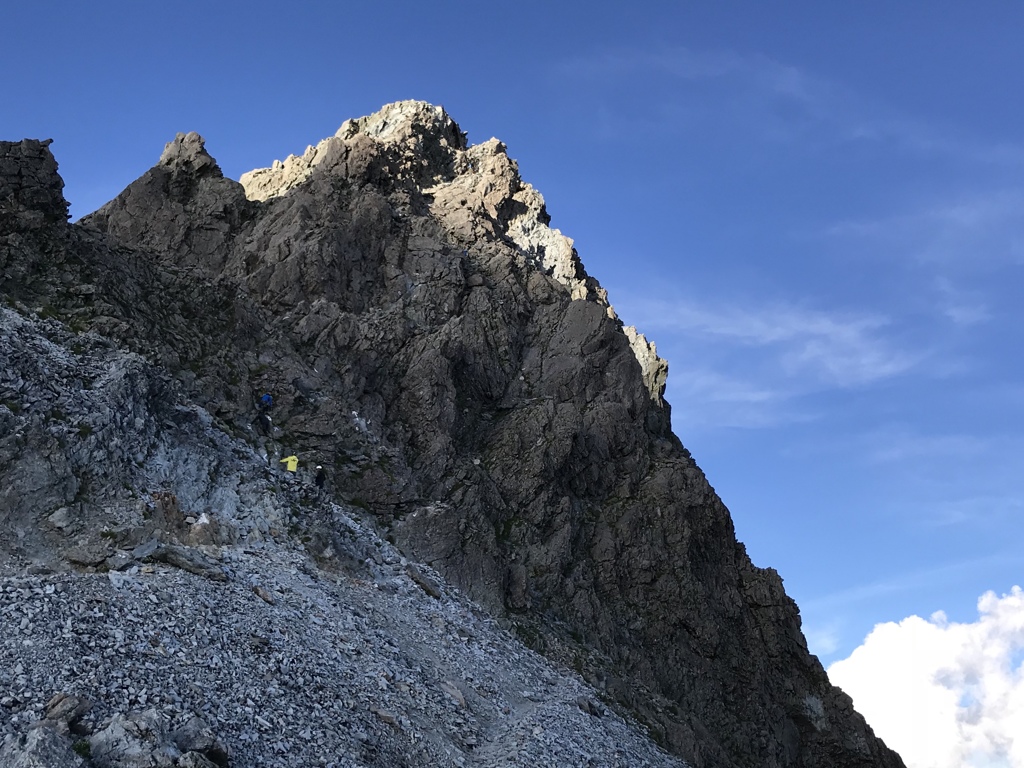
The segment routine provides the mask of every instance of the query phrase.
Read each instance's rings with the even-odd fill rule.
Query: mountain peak
[[[196,132],[182,133],[178,132],[174,140],[166,144],[158,162],[158,166],[168,168],[173,171],[188,170],[196,174],[205,175],[222,176],[221,170],[212,156],[205,150],[205,139]]]
[[[308,765],[348,751],[356,727],[382,738],[375,764],[450,765],[456,739],[468,765],[584,764],[583,752],[554,754],[562,735],[544,745],[543,756],[521,761],[520,732],[540,736],[568,712],[558,734],[607,732],[602,700],[644,724],[660,743],[698,768],[902,768],[806,649],[797,609],[775,571],[754,567],[736,536],[729,512],[671,428],[669,407],[662,397],[667,370],[652,342],[619,320],[567,237],[552,227],[543,200],[497,138],[472,146],[442,108],[421,102],[399,102],[352,121],[313,148],[235,181],[223,178],[198,133],[180,134],[129,189],[80,224],[22,216],[19,231],[0,231],[0,300],[35,319],[0,308],[0,435],[0,535],[0,579],[37,562],[61,571],[60,598],[73,611],[99,582],[105,591],[143,589],[157,577],[180,605],[219,605],[215,623],[262,635],[249,654],[217,630],[216,664],[189,665],[174,700],[153,700],[170,717],[202,706],[203,680],[297,679],[284,660],[331,659],[362,630],[377,649],[407,647],[372,668],[373,711],[309,719],[310,729],[341,723],[336,732],[298,740],[281,765]],[[439,676],[431,648],[481,651],[479,630],[427,635],[409,623],[412,612],[430,622],[466,624],[427,565],[547,656],[576,670],[592,686],[576,701],[515,682],[487,683],[461,660]],[[59,181],[45,145],[0,143],[0,215],[8,215],[6,191],[60,213]],[[253,695],[264,722],[300,732],[289,703],[240,689],[215,689],[217,724],[243,764],[256,764],[266,746],[239,705]],[[171,690],[145,673],[160,643],[177,659],[178,640],[122,626],[103,630],[118,646],[96,663],[117,662],[133,691]],[[46,664],[18,638],[0,644],[0,670],[20,662],[18,728],[37,719],[50,692],[28,686],[37,669],[78,670],[59,660],[61,645],[38,637],[37,646],[58,649]],[[363,621],[376,607],[342,617],[295,601],[337,581],[347,593],[313,598],[326,609],[374,594],[390,618],[387,639]],[[346,701],[346,671],[368,667],[365,655],[315,679],[326,701]],[[527,712],[543,712],[544,727],[521,730],[496,703],[504,691]],[[466,707],[466,717],[423,719],[422,691],[437,683],[441,710]],[[597,765],[673,763],[617,755],[614,748],[587,748]],[[278,620],[274,636],[241,621],[255,606]],[[112,690],[77,674],[75,694],[108,698]],[[52,584],[4,589],[28,602]],[[23,629],[61,631],[62,623],[25,620]],[[529,656],[479,655],[514,668]],[[319,646],[323,633],[344,623],[346,635]],[[245,666],[273,657],[274,667]],[[420,738],[436,731],[452,742]]]
[[[370,115],[345,121],[334,136],[307,147],[301,156],[289,155],[286,159],[242,175],[240,182],[251,201],[269,201],[317,179],[343,179],[349,183],[383,185],[408,201],[419,200],[428,206],[456,243],[468,244],[484,238],[512,245],[523,260],[569,288],[573,298],[596,301],[606,307],[610,317],[616,317],[599,282],[587,274],[571,239],[552,227],[542,194],[521,179],[517,162],[508,156],[506,144],[494,138],[470,147],[465,134],[441,106],[412,100],[393,103]]]
[[[346,120],[335,134],[337,138],[348,139],[358,133],[363,133],[381,141],[397,142],[405,140],[414,134],[429,134],[435,136],[440,141],[457,149],[465,149],[465,135],[442,107],[422,101],[404,100],[386,105],[373,114],[360,118]]]
[[[276,159],[270,167],[254,170],[242,175],[240,182],[251,200],[262,201],[281,196],[320,173],[370,182],[383,173],[418,184],[452,174],[457,152],[467,149],[465,134],[440,106],[412,100],[393,103],[370,115],[345,121],[334,135],[306,148],[301,155],[289,155],[282,161]]]

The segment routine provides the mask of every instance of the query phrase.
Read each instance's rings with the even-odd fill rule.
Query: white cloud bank
[[[901,755],[909,768],[1024,768],[1024,592],[1017,586],[1001,597],[990,591],[978,600],[979,619],[973,623],[950,623],[940,610],[928,620],[915,616],[877,626],[851,656],[828,667],[830,680],[849,694],[878,736]]]

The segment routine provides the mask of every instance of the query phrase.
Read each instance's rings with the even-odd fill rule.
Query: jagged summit
[[[405,100],[386,105],[374,114],[360,118],[346,120],[336,133],[337,137],[346,139],[359,132],[383,140],[404,141],[416,134],[429,134],[435,137],[438,142],[458,149],[466,149],[466,135],[441,106],[436,106],[426,102],[414,100]]]
[[[167,144],[158,162],[158,166],[165,167],[175,170],[188,170],[197,175],[212,175],[218,177],[224,176],[215,160],[208,154],[205,148],[205,140],[197,132],[177,133],[174,140]]]
[[[349,153],[366,146],[365,139],[371,139],[379,145],[397,149],[402,160],[389,170],[397,181],[407,177],[412,168],[437,176],[448,175],[459,172],[457,151],[466,150],[465,135],[441,107],[418,101],[402,101],[387,105],[373,115],[345,121],[334,135],[308,147],[301,156],[290,155],[283,161],[275,161],[270,168],[257,169],[242,175],[240,182],[251,200],[265,200],[282,195],[309,178],[317,168],[340,175],[353,175],[353,170],[346,165]]]
[[[506,145],[494,138],[474,147],[466,146],[465,135],[441,107],[418,101],[404,101],[391,104],[370,116],[344,122],[335,135],[307,148],[301,156],[291,155],[269,167],[245,173],[240,180],[249,200],[264,201],[280,196],[317,176],[369,181],[383,170],[393,185],[403,184],[444,223],[452,239],[465,245],[487,236],[512,242],[524,258],[571,289],[573,297],[608,303],[605,291],[586,272],[571,240],[548,226],[550,221],[542,195],[520,178],[517,163],[508,157]]]
[[[193,603],[192,594],[226,609],[228,627],[198,645],[227,670],[217,681],[249,679],[243,669],[291,680],[292,659],[331,652],[313,619],[346,622],[349,631],[385,631],[326,603],[360,595],[369,578],[383,593],[437,600],[431,568],[537,650],[582,676],[594,692],[558,728],[580,728],[576,711],[600,721],[605,704],[638,722],[665,747],[699,768],[900,768],[901,760],[880,742],[806,649],[798,611],[775,571],[755,567],[735,537],[730,515],[672,429],[663,393],[666,369],[651,343],[619,321],[567,238],[550,227],[544,203],[497,139],[471,147],[440,107],[405,101],[355,121],[314,149],[236,181],[221,177],[196,134],[176,137],[156,164],[113,201],[75,225],[67,224],[53,157],[41,143],[0,144],[0,292],[8,306],[0,320],[0,573],[56,570],[61,590],[73,590],[107,568],[185,568],[189,576],[159,574],[170,607]],[[419,686],[441,686],[424,653],[408,651],[408,673],[389,668],[379,688],[388,704],[371,730],[387,757],[363,750],[351,765],[502,765],[512,753],[555,765],[671,764],[634,744],[625,757],[605,750],[581,757],[501,720],[501,685],[465,671],[461,725],[443,720],[441,744],[418,739],[437,725],[416,720],[426,701]],[[276,633],[245,646],[241,580],[257,577],[262,553],[290,613],[273,623]],[[228,695],[250,695],[242,685],[207,708],[240,753],[257,760],[262,725]],[[387,647],[453,641],[414,626],[413,615],[432,621],[430,607],[406,604],[409,615],[389,615]],[[35,669],[12,679],[32,702],[17,722],[45,714],[30,675],[57,657],[38,655]],[[333,717],[323,743],[352,745],[352,726]],[[30,581],[10,586],[19,601],[59,584]],[[150,689],[142,662],[125,673],[133,690]],[[325,466],[331,479],[320,496],[308,470]],[[82,678],[92,697],[122,688]],[[280,765],[308,765],[305,752],[279,757]],[[357,519],[390,547],[352,531]],[[75,600],[60,598],[51,606],[63,619]],[[259,410],[263,392],[273,393],[273,412]],[[311,583],[288,570],[297,557]],[[139,660],[156,648],[140,635]],[[289,657],[281,631],[303,651]],[[268,667],[251,654],[279,653]],[[603,726],[593,744],[615,742]]]

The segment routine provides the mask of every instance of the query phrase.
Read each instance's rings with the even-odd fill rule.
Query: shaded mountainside
[[[310,486],[272,470],[247,441],[230,438],[157,367],[91,333],[74,333],[53,319],[32,318],[0,307],[0,361],[3,553],[0,563],[0,765],[4,768],[81,768],[87,754],[92,768],[330,767],[467,766],[498,768],[547,764],[676,768],[682,765],[609,710],[583,681],[524,648],[515,637],[424,567],[407,562],[395,548]]]
[[[669,408],[662,398],[668,367],[642,335],[620,323],[598,282],[587,274],[570,240],[551,228],[543,202],[496,139],[472,147],[442,108],[402,101],[368,117],[345,122],[334,137],[236,182],[224,178],[197,134],[179,134],[154,166],[113,201],[75,225],[68,225],[55,162],[44,143],[4,144],[0,160],[0,264],[6,301],[64,323],[71,333],[103,339],[158,372],[161,385],[209,415],[211,427],[274,465],[288,453],[329,468],[332,501],[363,513],[405,556],[431,566],[548,657],[574,668],[616,706],[638,719],[660,743],[695,766],[900,766],[806,649],[798,611],[774,570],[754,567],[735,536],[729,513],[670,428]],[[27,532],[0,546],[0,556],[15,564],[60,548],[59,535],[39,523],[72,501],[97,531],[122,487],[139,487],[124,465],[153,487],[200,500],[230,531],[217,544],[245,541],[266,517],[243,483],[234,481],[230,503],[219,496],[229,469],[214,459],[199,486],[178,468],[153,476],[153,448],[62,468],[44,439],[0,437],[2,487],[0,520]],[[333,568],[331,519],[312,516],[297,526],[321,568]],[[256,430],[254,396],[268,390],[276,397],[271,429]],[[162,401],[152,386],[126,394],[125,409],[138,397]],[[0,419],[24,420],[0,402]]]

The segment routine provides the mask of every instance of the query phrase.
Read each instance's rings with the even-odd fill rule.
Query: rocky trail
[[[1,729],[11,737],[26,733],[47,714],[47,703],[56,692],[67,692],[93,705],[74,725],[74,743],[100,765],[173,765],[154,761],[162,749],[173,758],[167,735],[197,716],[235,765],[295,766],[504,765],[680,766],[599,702],[597,692],[520,644],[481,611],[437,579],[433,598],[407,574],[410,566],[389,544],[371,536],[376,553],[360,571],[331,575],[319,571],[304,553],[277,546],[220,548],[216,554],[228,580],[220,582],[159,563],[93,574],[47,574],[8,576],[1,580],[3,639],[0,646]],[[159,726],[133,727],[130,723],[143,716]],[[17,741],[9,741],[7,757],[18,753]]]

